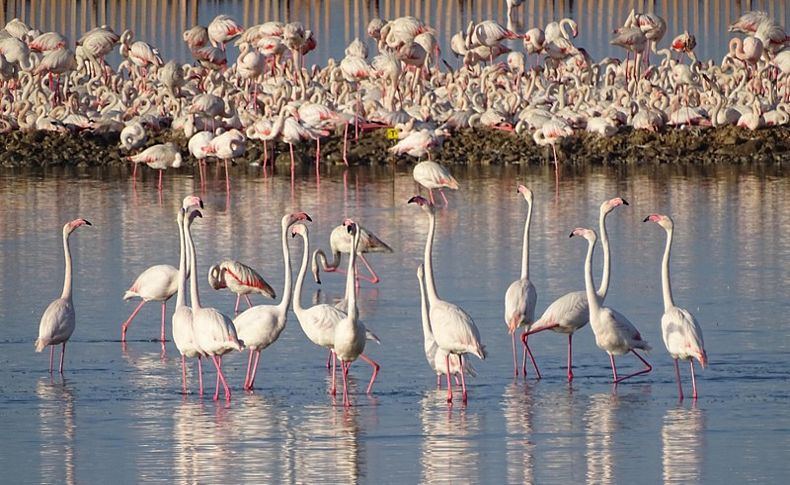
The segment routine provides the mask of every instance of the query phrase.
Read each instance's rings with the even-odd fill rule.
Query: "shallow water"
[[[311,214],[311,247],[327,247],[329,231],[347,214],[380,236],[397,252],[368,258],[384,279],[378,286],[361,285],[360,315],[383,341],[366,349],[383,367],[372,396],[363,394],[371,368],[360,361],[351,367],[353,408],[346,410],[327,395],[326,353],[308,342],[292,313],[281,339],[263,353],[255,394],[240,391],[247,355],[229,355],[224,362],[234,393],[230,403],[180,393],[180,360],[172,341],[159,348],[159,307],[147,304],[130,328],[126,347],[119,342],[120,324],[136,305],[120,297],[140,271],[153,263],[176,263],[178,239],[173,219],[182,196],[198,189],[191,175],[167,173],[161,203],[151,173],[135,184],[113,172],[0,173],[0,186],[5,202],[0,208],[0,418],[4,435],[0,464],[9,483],[180,481],[321,482],[624,483],[637,482],[777,483],[790,472],[789,357],[787,284],[790,270],[790,180],[777,168],[658,166],[584,169],[564,173],[556,196],[550,167],[456,167],[462,190],[448,195],[451,207],[439,212],[435,258],[438,294],[463,306],[474,317],[490,355],[483,363],[473,358],[479,376],[469,379],[470,403],[448,407],[423,357],[416,269],[421,259],[427,223],[421,210],[405,202],[417,191],[407,168],[373,167],[324,172],[319,189],[312,175],[297,175],[292,194],[288,176],[261,177],[236,171],[229,198],[212,168],[203,218],[194,224],[203,302],[232,313],[233,296],[210,290],[204,282],[208,265],[229,256],[256,266],[280,294],[283,280],[278,223],[284,212],[300,209]],[[595,226],[600,201],[618,195],[630,201],[607,218],[613,253],[613,278],[606,304],[625,313],[655,349],[647,356],[655,371],[612,388],[608,360],[585,327],[575,338],[575,381],[565,383],[565,337],[544,333],[530,339],[544,377],[513,380],[510,343],[502,316],[504,290],[518,274],[525,204],[514,188],[521,181],[535,191],[530,275],[538,290],[538,312],[563,293],[583,287],[582,263],[587,244],[567,235],[576,225]],[[677,224],[671,274],[676,302],[694,312],[703,327],[711,367],[698,373],[700,400],[678,402],[672,364],[660,338],[661,295],[659,267],[665,232],[641,220],[651,211],[671,214]],[[65,377],[47,375],[48,355],[32,351],[40,314],[61,289],[63,271],[60,226],[79,215],[95,224],[72,235],[78,327],[67,347]],[[308,280],[303,299],[327,301],[342,297],[344,278],[326,273],[321,287]],[[632,356],[617,359],[622,373],[639,368]],[[301,241],[288,238],[295,264],[301,256]],[[687,367],[682,367],[686,393],[691,393]],[[206,368],[207,388],[213,384],[214,370]],[[190,387],[196,390],[191,362]]]
[[[468,22],[493,19],[507,26],[507,10],[505,0],[423,0],[350,0],[346,1],[306,0],[247,0],[176,2],[160,0],[100,0],[91,2],[56,0],[22,0],[6,3],[0,11],[0,23],[17,17],[42,30],[58,30],[74,41],[84,32],[98,25],[108,24],[118,32],[130,27],[142,39],[157,47],[166,59],[174,58],[182,62],[192,62],[191,56],[180,34],[195,25],[208,25],[217,14],[229,14],[245,27],[270,20],[299,21],[314,32],[318,47],[306,59],[306,63],[324,66],[328,58],[342,59],[345,47],[356,37],[366,41],[372,53],[373,46],[366,34],[366,25],[374,17],[389,19],[412,14],[435,28],[444,58],[452,64],[457,64],[450,49],[450,37],[458,31],[465,31]],[[557,1],[524,0],[522,6],[514,11],[512,28],[519,32],[566,17],[574,18],[579,23],[579,35],[573,42],[583,48],[596,60],[609,56],[625,57],[624,50],[610,45],[611,31],[622,25],[632,8],[642,11],[652,11],[666,18],[668,29],[659,47],[668,47],[672,38],[686,30],[695,35],[698,43],[695,51],[701,60],[712,59],[718,63],[726,53],[730,36],[726,27],[748,10],[764,10],[782,25],[790,25],[790,10],[783,0],[646,1],[604,0]],[[233,47],[228,54],[230,63],[234,60],[237,50]],[[523,50],[514,42],[510,48]]]

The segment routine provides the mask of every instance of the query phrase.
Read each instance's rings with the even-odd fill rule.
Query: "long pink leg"
[[[432,205],[435,205],[435,202],[433,194],[433,190],[431,189],[429,189],[429,197]]]
[[[542,378],[539,370],[533,355],[528,345],[528,336],[531,334],[528,332],[524,332],[521,338],[522,342],[531,361],[536,372],[536,379],[541,379]],[[524,376],[526,376],[526,367],[525,364],[522,370]]]
[[[161,324],[160,339],[161,343],[166,341],[165,334],[165,330],[166,310],[166,300],[162,302],[161,317]]]
[[[226,189],[229,193],[231,187],[230,183],[228,167],[228,161],[226,158],[224,161],[225,174],[226,184]]]
[[[610,358],[611,368],[612,366],[613,378],[613,383],[616,384],[618,383],[617,371],[614,359],[612,354],[609,354]]]
[[[349,124],[347,123],[346,122],[344,130],[343,147],[343,160],[346,166],[350,166],[349,165],[347,158],[347,152],[348,134]]]
[[[249,297],[249,296],[245,294],[244,297],[247,303],[249,308],[253,308],[251,307],[253,306]]]
[[[199,387],[199,393],[202,398],[202,396],[204,391],[203,388],[203,378],[202,363],[202,359],[199,355],[198,358],[198,365]]]
[[[515,331],[511,334],[512,346],[512,352],[514,368],[514,377],[518,377],[519,374],[517,360],[517,356],[515,338]]]
[[[641,370],[618,379],[616,379],[616,384],[632,377],[648,373],[648,372],[652,371],[652,366],[634,350],[632,348],[631,352],[640,360],[644,363],[646,367]]]
[[[138,167],[138,163],[137,162],[133,162],[133,175],[132,173],[133,182],[137,183],[136,182],[136,175]]]
[[[215,393],[213,399],[218,401],[219,391],[220,380],[219,375],[219,367],[217,367],[218,373],[217,371],[215,382]],[[215,366],[217,366],[217,362],[215,359],[217,358],[214,356],[212,356],[212,360],[214,360]]]
[[[330,350],[330,358],[332,362],[331,370],[332,374],[332,382],[330,392],[331,395],[334,396],[336,395],[336,360],[334,352]]]
[[[460,372],[461,376],[462,394],[462,401],[465,405],[467,402],[467,391],[465,385],[465,381],[463,369],[463,355],[459,355]]]
[[[441,374],[436,374],[436,381],[437,389],[441,389]]]
[[[249,386],[249,390],[252,390],[254,387],[254,381],[257,373],[257,369],[261,353],[260,349],[259,351],[256,351],[256,355],[254,363],[252,369],[252,374],[250,380]]]
[[[683,395],[683,391],[681,381],[678,359],[676,357],[674,360],[674,365],[678,387],[679,395],[679,399],[682,401],[684,397]]]
[[[555,144],[553,143],[551,144],[552,148],[554,157],[555,167],[555,189],[558,190],[559,186],[559,169],[556,152]]]
[[[375,380],[380,369],[380,365],[368,357],[364,354],[359,354],[362,359],[373,367],[373,373],[366,391],[367,394],[370,394]]]
[[[572,381],[574,376],[572,369],[573,368],[572,361],[572,339],[573,335],[572,333],[568,335],[568,369],[567,373],[568,381]]]
[[[371,276],[369,277],[363,276],[359,277],[374,284],[378,283],[381,279],[379,277],[367,260],[363,254],[358,254],[359,258],[363,263],[367,269]]]
[[[158,191],[161,192],[162,190],[162,184],[163,174],[163,170],[160,170],[159,172],[158,187]]]
[[[230,390],[221,369],[221,357],[212,356],[217,370],[217,374],[218,382],[221,381],[225,391],[225,397],[226,401],[231,399],[231,395]],[[214,400],[218,400],[218,386],[215,392]]]
[[[245,375],[245,378],[243,388],[244,390],[248,390],[250,385],[250,374],[251,370],[254,351],[251,347],[249,351],[248,363]]]
[[[235,302],[234,313],[236,315],[238,315],[239,312],[240,296],[241,295],[237,294],[236,303]]]
[[[60,360],[59,372],[62,374],[63,373],[64,361],[65,352],[66,342],[63,342],[62,345]]]
[[[450,373],[449,354],[447,354],[445,358],[446,364],[446,377],[448,390],[447,401],[448,403],[452,403],[453,396],[452,395],[452,385]]]
[[[447,207],[449,203],[443,191],[443,190],[440,189],[439,192],[443,199],[444,203],[444,207]]]
[[[182,371],[182,389],[184,394],[188,393],[187,392],[186,377],[186,366],[185,357],[182,353],[181,359]]]
[[[135,309],[129,317],[122,325],[122,330],[121,341],[125,343],[126,337],[126,333],[130,324],[142,307],[146,302],[144,299]]]
[[[690,364],[691,375],[692,381],[692,387],[693,393],[692,395],[693,399],[697,399],[698,397],[696,383],[694,367],[693,360],[689,360]]]
[[[54,345],[50,345],[50,356],[49,373],[52,374],[53,370],[54,354],[54,350],[55,346]]]
[[[347,388],[347,377],[349,368],[351,363],[349,362],[345,362],[341,360],[341,366],[343,378],[343,394],[344,406],[348,407],[351,405],[348,397]]]

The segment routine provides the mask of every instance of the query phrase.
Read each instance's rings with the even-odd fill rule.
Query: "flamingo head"
[[[292,237],[294,237],[298,235],[300,235],[306,238],[307,236],[307,227],[305,224],[301,223],[295,223],[291,228],[291,233]]]
[[[583,228],[577,227],[570,233],[569,237],[578,236],[582,237],[593,243],[597,240],[597,236],[596,232],[592,229]]]
[[[282,223],[283,227],[288,227],[299,221],[308,221],[312,222],[312,218],[305,212],[296,212],[294,213],[285,215],[282,219]]]
[[[609,213],[615,208],[622,205],[629,205],[629,203],[624,199],[620,197],[616,197],[603,202],[600,208],[601,213]]]
[[[203,201],[199,196],[189,195],[183,199],[182,206],[185,212],[196,208],[203,209],[204,207]]]
[[[90,222],[83,218],[79,218],[65,224],[63,228],[64,234],[69,234],[79,227],[85,225],[92,225]]]
[[[673,223],[672,219],[668,216],[660,214],[654,214],[649,214],[642,222],[649,222],[647,221],[655,222],[666,230],[671,230],[673,227]]]
[[[191,224],[194,219],[198,217],[202,218],[202,214],[199,210],[195,209],[189,213],[188,220],[188,224]]]
[[[355,237],[358,231],[358,225],[354,222],[349,219],[348,225],[344,223],[344,224],[349,234]]]
[[[430,201],[420,195],[416,195],[409,199],[407,203],[415,203],[425,210],[430,210],[434,208]]]
[[[208,273],[208,282],[211,287],[215,290],[219,290],[226,287],[226,285],[223,279],[223,274],[220,265],[216,264],[210,267]]]
[[[525,199],[526,200],[531,204],[533,200],[533,192],[528,188],[522,184],[519,184],[517,188],[517,193],[519,193],[523,195]]]

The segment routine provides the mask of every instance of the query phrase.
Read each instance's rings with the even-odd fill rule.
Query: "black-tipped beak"
[[[202,199],[200,199],[199,207],[202,209],[204,208],[204,204]]]
[[[410,198],[407,203],[416,203],[417,201],[417,196],[414,196]]]
[[[291,236],[293,239],[296,235],[296,233],[292,232]]]
[[[624,205],[631,205],[624,199],[620,199],[622,200]]]
[[[84,220],[84,223],[87,225],[92,226],[93,224],[87,220]]]
[[[311,217],[309,215],[305,214],[305,216],[306,220],[311,222],[313,221]]]
[[[572,231],[569,236],[569,238],[574,236],[574,234]]]
[[[650,218],[650,216],[648,216],[641,222],[648,222]]]

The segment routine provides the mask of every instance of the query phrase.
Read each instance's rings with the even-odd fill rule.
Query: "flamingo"
[[[333,365],[332,372],[332,382],[330,394],[334,395],[336,391],[335,378],[334,340],[336,324],[346,316],[343,311],[335,306],[326,304],[320,304],[307,308],[301,306],[301,293],[307,269],[310,252],[308,230],[304,224],[298,223],[292,227],[292,235],[300,235],[304,241],[303,256],[300,269],[296,279],[293,297],[293,310],[303,331],[310,341],[319,346],[326,348],[330,351],[330,360]],[[377,364],[362,353],[361,357],[373,367],[373,375],[369,383],[367,393],[371,390],[379,368]],[[380,343],[380,339],[366,328],[365,335],[367,339]],[[348,301],[348,293],[343,301]]]
[[[658,214],[650,214],[642,222],[655,222],[665,230],[667,235],[665,250],[663,255],[661,272],[664,313],[661,320],[662,336],[667,349],[674,361],[675,371],[678,384],[679,398],[683,400],[683,391],[678,363],[678,359],[689,360],[692,385],[692,396],[694,400],[698,398],[694,369],[693,358],[697,359],[703,368],[707,366],[707,358],[703,340],[702,329],[694,316],[688,311],[674,305],[670,281],[669,264],[674,225],[673,221],[669,216]]]
[[[467,403],[467,394],[463,370],[464,364],[463,355],[469,352],[484,361],[487,354],[485,347],[481,342],[479,332],[473,320],[463,309],[452,303],[440,299],[436,291],[433,275],[432,258],[432,249],[435,232],[435,208],[428,200],[420,196],[414,196],[407,202],[417,204],[429,216],[429,227],[424,254],[425,276],[426,293],[430,309],[429,316],[438,347],[448,354],[445,359],[448,392],[447,401],[451,403],[453,398],[450,377],[450,370],[449,356],[453,354],[458,355],[461,365],[462,401]]]
[[[552,118],[544,123],[539,129],[534,132],[533,139],[537,145],[543,146],[550,145],[553,153],[555,166],[555,183],[559,185],[559,169],[556,151],[556,144],[566,137],[573,135],[573,130],[564,120],[557,118]]]
[[[127,330],[133,320],[145,304],[150,301],[156,301],[161,302],[161,324],[160,341],[165,342],[165,325],[166,303],[178,291],[178,270],[170,265],[163,264],[152,266],[143,271],[125,293],[123,299],[127,301],[138,296],[142,300],[122,325],[121,341],[125,343]]]
[[[136,155],[128,156],[127,159],[135,163],[132,176],[133,180],[136,180],[137,163],[145,163],[151,168],[159,171],[159,176],[158,189],[161,193],[163,172],[169,167],[176,168],[180,167],[182,163],[182,157],[176,146],[171,142],[154,145]]]
[[[191,136],[188,143],[188,149],[190,153],[198,162],[198,168],[202,187],[204,183],[204,171],[205,159],[210,155],[208,147],[215,136],[213,132],[204,130],[196,133]]]
[[[619,29],[615,32],[615,37],[611,39],[610,44],[615,45],[634,52],[635,64],[633,71],[633,79],[639,79],[639,64],[641,57],[647,46],[648,40],[644,32],[638,27],[627,27]]]
[[[145,144],[147,140],[147,136],[145,128],[139,120],[127,123],[121,131],[120,138],[121,145],[125,150],[130,151],[139,148]]]
[[[191,51],[204,47],[208,44],[209,40],[208,31],[206,27],[201,25],[197,25],[183,32],[182,36],[183,40],[187,45]]]
[[[767,13],[763,11],[751,11],[743,14],[733,23],[728,26],[728,31],[730,32],[755,33],[759,25],[767,20],[771,20]]]
[[[222,51],[225,51],[225,44],[245,31],[234,19],[227,15],[217,15],[209,24],[207,28],[207,32],[209,40],[214,47],[219,46]]]
[[[412,174],[415,181],[429,190],[431,205],[435,204],[433,193],[433,189],[437,189],[448,188],[452,190],[459,190],[459,185],[456,179],[452,176],[447,168],[440,164],[432,161],[423,161],[415,165]],[[440,190],[443,199],[446,207],[448,202],[444,193]]]
[[[230,401],[231,393],[221,367],[221,360],[223,355],[233,350],[239,351],[243,350],[243,343],[238,339],[236,330],[231,319],[214,308],[203,307],[200,302],[199,289],[196,276],[197,262],[196,253],[189,226],[185,226],[185,243],[189,249],[190,269],[190,288],[193,317],[193,326],[196,344],[204,354],[211,357],[217,371],[217,376],[214,400],[219,399],[219,386],[221,382],[224,388],[226,401]]]
[[[334,228],[330,234],[330,249],[332,256],[332,261],[328,263],[326,255],[320,248],[313,253],[312,266],[313,278],[320,285],[320,270],[327,272],[341,271],[339,267],[341,260],[341,253],[350,254],[353,238],[350,237],[346,227],[351,220],[345,218],[342,224]],[[358,225],[360,233],[360,244],[358,250],[359,256],[371,276],[359,275],[357,277],[375,284],[381,280],[364,256],[364,253],[393,253],[393,249],[373,233]]]
[[[346,282],[346,291],[347,311],[344,317],[335,326],[333,350],[340,361],[343,379],[343,396],[344,406],[349,407],[351,403],[348,397],[348,372],[351,364],[358,358],[362,358],[373,366],[373,374],[366,392],[370,394],[372,387],[380,368],[379,364],[363,354],[366,342],[366,328],[359,320],[356,302],[355,279],[354,275],[357,253],[361,232],[355,223],[351,222],[345,227],[353,237],[352,251],[350,252]]]
[[[244,385],[245,391],[254,389],[254,383],[261,352],[276,341],[285,327],[292,289],[291,284],[291,264],[287,241],[287,234],[290,227],[298,221],[312,221],[309,215],[303,212],[298,212],[285,215],[281,220],[281,232],[285,274],[284,281],[284,287],[280,303],[276,305],[260,305],[249,308],[234,319],[237,334],[250,351]],[[253,354],[255,357],[253,365]]]
[[[50,81],[50,86],[53,96],[53,103],[63,100],[60,93],[60,76],[76,69],[77,65],[76,57],[73,51],[65,47],[60,47],[46,53],[39,63],[33,70],[34,75],[48,74]],[[57,81],[53,82],[53,78],[57,78]]]
[[[241,296],[243,295],[249,307],[253,306],[248,295],[254,293],[259,293],[272,299],[276,298],[276,292],[265,280],[265,279],[252,268],[238,261],[232,260],[226,260],[209,267],[208,280],[209,284],[213,289],[218,290],[226,288],[237,295],[234,311],[236,315],[239,313],[239,305]]]
[[[567,375],[568,381],[572,381],[573,377],[572,364],[572,338],[574,333],[589,322],[589,308],[585,291],[574,291],[566,294],[557,299],[549,305],[539,319],[522,336],[522,342],[526,348],[528,336],[546,330],[568,334],[568,352]],[[599,229],[601,233],[601,242],[603,250],[603,270],[601,282],[597,292],[602,302],[607,296],[609,283],[611,263],[609,241],[606,226],[606,217],[617,207],[630,204],[619,196],[605,201],[599,207]],[[532,362],[538,378],[542,378],[533,358]],[[526,375],[525,361],[522,369]],[[527,351],[531,356],[531,352],[527,347]]]
[[[208,145],[202,147],[205,153],[212,154],[223,161],[225,170],[226,190],[230,191],[230,183],[228,165],[229,160],[243,155],[246,150],[246,137],[238,129],[231,129],[212,138]]]
[[[577,228],[569,236],[583,236],[588,242],[588,249],[585,264],[585,284],[587,300],[589,304],[589,319],[596,341],[596,345],[609,354],[613,375],[613,381],[615,385],[629,378],[647,373],[652,370],[652,366],[641,356],[635,350],[640,349],[648,351],[652,348],[641,336],[639,332],[627,318],[618,312],[610,308],[602,306],[603,299],[596,292],[593,285],[592,266],[592,258],[597,235],[593,229]],[[631,352],[646,365],[644,369],[622,377],[618,377],[614,355],[622,355]]]
[[[440,349],[437,344],[432,330],[430,321],[427,297],[425,294],[424,273],[424,266],[421,262],[417,269],[417,277],[420,289],[421,311],[421,316],[424,338],[424,352],[429,365],[436,375],[437,388],[441,388],[441,377],[444,372],[445,360],[447,353]],[[461,372],[460,365],[460,358],[456,355],[451,355],[449,360],[450,362],[450,373],[457,379]],[[476,373],[469,360],[464,362],[464,372],[472,376],[476,376]]]
[[[92,225],[89,221],[79,218],[65,224],[62,229],[65,264],[65,271],[63,289],[60,297],[49,304],[42,316],[40,321],[38,338],[35,342],[35,352],[42,352],[47,346],[51,346],[50,355],[49,374],[53,372],[54,349],[56,345],[62,344],[59,369],[59,373],[63,374],[65,347],[75,328],[76,322],[75,312],[72,297],[72,262],[69,244],[69,238],[72,232],[83,225]]]
[[[527,203],[528,209],[524,229],[522,248],[522,261],[520,278],[511,283],[505,293],[505,311],[504,318],[511,336],[514,368],[514,375],[518,377],[518,369],[516,357],[516,341],[515,332],[520,327],[529,328],[535,321],[535,309],[537,298],[537,292],[529,277],[529,233],[533,204],[533,194],[531,190],[523,185],[519,184],[516,191],[522,194]],[[524,360],[529,349],[526,345],[524,351]],[[530,352],[530,357],[534,360]]]
[[[172,338],[181,355],[182,375],[182,391],[187,394],[186,373],[186,358],[198,358],[199,393],[203,395],[202,366],[202,358],[204,354],[196,342],[193,325],[193,316],[192,309],[185,304],[186,297],[187,261],[186,247],[184,239],[184,224],[191,225],[195,217],[203,217],[199,210],[192,210],[189,215],[185,218],[186,210],[183,206],[179,211],[177,218],[179,229],[180,251],[177,300],[172,318]],[[184,207],[197,206],[202,207],[202,200],[192,196],[184,200]]]

